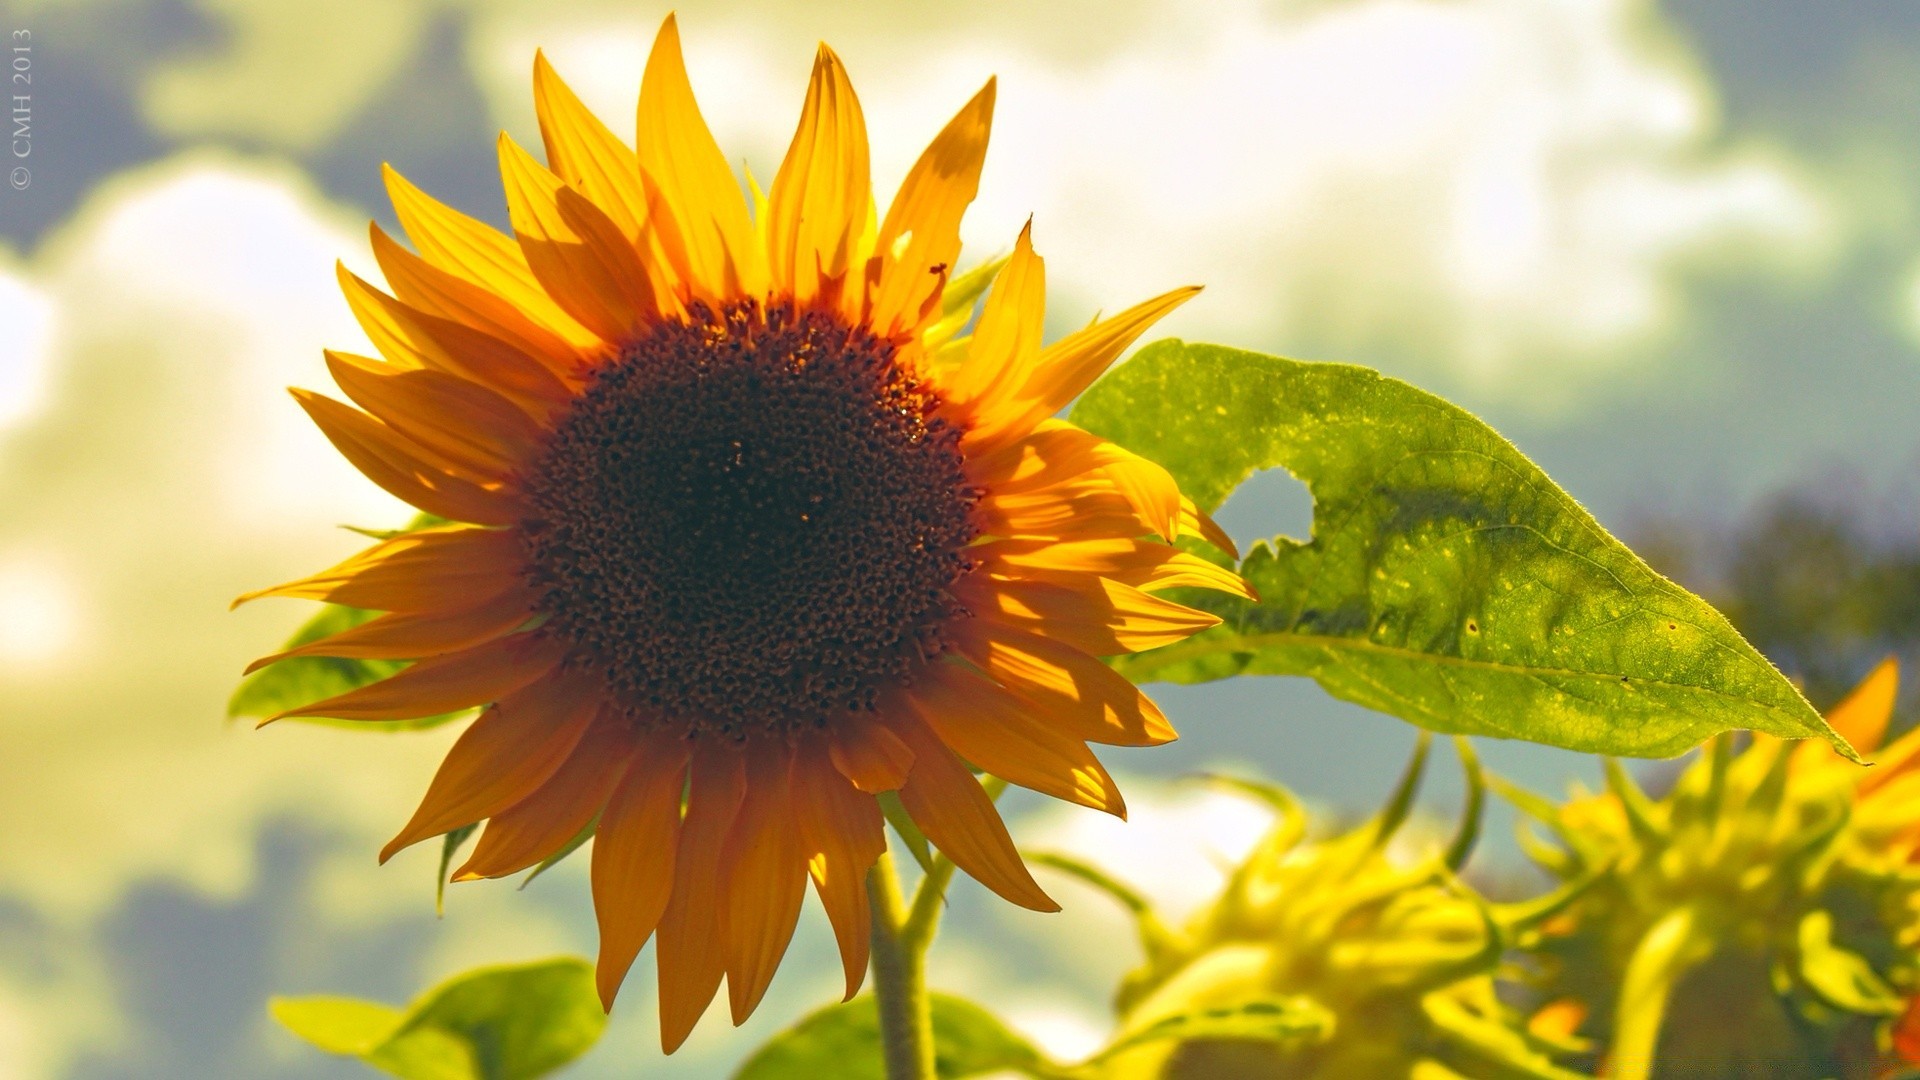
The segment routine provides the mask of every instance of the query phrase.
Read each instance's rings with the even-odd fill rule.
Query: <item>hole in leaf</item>
[[[1313,500],[1306,486],[1283,468],[1276,467],[1257,472],[1243,482],[1213,514],[1214,519],[1245,552],[1254,542],[1284,535],[1304,542],[1310,538],[1313,518]]]

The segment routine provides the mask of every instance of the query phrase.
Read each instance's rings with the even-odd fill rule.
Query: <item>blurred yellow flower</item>
[[[1757,735],[1741,750],[1727,734],[1717,738],[1660,799],[1652,799],[1614,762],[1608,762],[1609,791],[1576,799],[1556,811],[1522,796],[1521,808],[1552,829],[1563,848],[1522,836],[1537,860],[1563,878],[1592,880],[1566,911],[1542,927],[1538,953],[1546,959],[1540,983],[1558,1020],[1603,1045],[1603,1075],[1624,1080],[1649,1077],[1872,1077],[1891,1040],[1890,1020],[1920,983],[1920,786],[1920,731],[1882,747],[1896,697],[1898,667],[1888,659],[1828,714],[1829,724],[1864,753],[1881,752],[1872,769],[1845,762],[1827,746]]]
[[[735,1023],[754,1011],[787,947],[810,874],[840,941],[849,996],[861,981],[869,940],[866,872],[885,847],[879,794],[889,792],[956,864],[1016,904],[1051,910],[967,765],[1063,799],[1122,814],[1121,795],[1086,744],[1156,745],[1175,735],[1155,705],[1098,659],[1183,639],[1218,619],[1153,595],[1170,585],[1247,592],[1239,578],[1170,544],[1188,533],[1231,547],[1160,467],[1054,417],[1150,325],[1197,290],[1175,289],[1042,348],[1044,269],[1023,231],[970,336],[962,336],[985,278],[953,279],[961,216],[976,193],[995,95],[991,81],[932,142],[881,219],[874,212],[863,112],[837,56],[821,47],[797,132],[768,192],[747,201],[696,107],[670,16],[644,69],[634,149],[609,132],[538,56],[533,70],[546,167],[503,135],[499,152],[514,238],[440,205],[389,170],[388,187],[414,253],[374,227],[373,247],[393,296],[342,270],[346,299],[385,359],[328,353],[335,380],[359,409],[304,390],[294,394],[343,455],[383,488],[448,523],[393,536],[327,572],[254,594],[304,597],[387,612],[368,623],[260,662],[305,655],[417,660],[386,680],[282,714],[382,721],[486,707],[454,746],[414,817],[382,854],[481,820],[488,824],[459,878],[502,876],[540,862],[598,824],[591,874],[602,939],[597,982],[608,1004],[645,941],[657,934],[663,1045],[676,1049],[726,978]]]
[[[1215,899],[1181,932],[1168,931],[1147,915],[1143,926],[1148,962],[1125,980],[1116,999],[1122,1021],[1112,1049],[1095,1059],[1100,1080],[1257,1080],[1274,1076],[1302,1080],[1579,1080],[1554,1062],[1571,1044],[1530,1032],[1496,994],[1496,973],[1515,934],[1557,909],[1565,892],[1531,904],[1493,905],[1456,877],[1478,832],[1479,768],[1466,749],[1472,796],[1455,842],[1407,853],[1396,841],[1425,768],[1427,741],[1423,736],[1417,755],[1386,809],[1357,829],[1328,839],[1305,843],[1306,817],[1285,790],[1242,783],[1276,808],[1278,821]],[[1253,1019],[1261,1008],[1299,1018],[1294,1031],[1260,1031]],[[1102,885],[1093,871],[1053,861]],[[1239,1031],[1220,1023],[1238,1017]]]

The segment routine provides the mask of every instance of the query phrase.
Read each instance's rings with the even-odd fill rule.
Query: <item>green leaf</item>
[[[444,906],[445,890],[454,857],[467,840],[479,826],[476,822],[458,828],[444,834],[436,881],[435,911],[437,917],[444,917]]]
[[[1332,1035],[1335,1022],[1332,1014],[1309,998],[1296,996],[1256,999],[1232,1005],[1209,1007],[1165,1017],[1115,1040],[1091,1060],[1094,1064],[1142,1044],[1166,1040],[1245,1040],[1290,1043],[1306,1043],[1324,1040]]]
[[[1356,366],[1295,361],[1232,349],[1170,341],[1154,343],[1087,392],[1071,415],[1075,422],[1166,466],[1202,509],[1214,509],[1253,472],[1280,466],[1305,482],[1317,502],[1311,542],[1282,537],[1255,545],[1239,569],[1263,598],[1257,603],[1207,593],[1182,596],[1223,616],[1223,624],[1186,641],[1123,660],[1116,666],[1138,681],[1201,682],[1238,674],[1309,675],[1334,695],[1437,731],[1519,738],[1589,752],[1638,756],[1676,755],[1722,729],[1750,728],[1789,738],[1817,735],[1852,753],[1791,684],[1706,603],[1651,570],[1499,434],[1463,410],[1412,386]]]
[[[886,1080],[878,1018],[872,994],[864,994],[850,1002],[833,1005],[814,1012],[761,1047],[741,1067],[733,1080],[814,1080],[826,1076],[839,1080]],[[952,995],[933,993],[930,1000],[934,1032],[937,1077],[944,1080],[1008,1071],[1031,1077],[1052,1078],[1064,1076],[1064,1070],[1048,1061],[1039,1051],[978,1005]]]
[[[269,1012],[290,1031],[324,1051],[357,1057],[367,1064],[405,1080],[529,1080],[549,1074],[579,1057],[598,1040],[607,1022],[594,985],[592,964],[573,957],[539,962],[477,969],[449,980],[420,997],[404,1013],[384,1005],[337,997],[275,998]]]
[[[390,1038],[405,1018],[401,1010],[383,1004],[342,997],[315,996],[299,998],[276,997],[269,1002],[270,1015],[291,1032],[322,1050],[335,1054],[361,1056],[370,1053]]]

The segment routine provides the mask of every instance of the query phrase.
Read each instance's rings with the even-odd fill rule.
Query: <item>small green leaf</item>
[[[1092,1063],[1102,1062],[1124,1051],[1147,1043],[1169,1040],[1244,1040],[1298,1044],[1322,1041],[1332,1035],[1335,1022],[1332,1014],[1309,998],[1298,996],[1255,999],[1233,1005],[1209,1007],[1165,1017],[1115,1040],[1092,1059]]]
[[[852,1001],[817,1010],[759,1048],[734,1075],[734,1080],[886,1080],[878,1018],[872,994],[864,994]],[[948,1080],[996,1072],[1008,1072],[1049,1079],[1064,1076],[1064,1071],[981,1007],[952,995],[933,993],[930,997],[934,1034],[937,1077]]]
[[[592,964],[574,957],[539,962],[477,969],[451,979],[420,997],[403,1013],[388,1006],[342,998],[274,998],[270,1013],[293,1033],[327,1052],[356,1056],[365,1063],[404,1080],[529,1080],[547,1075],[579,1057],[598,1040],[607,1021],[594,985]]]
[[[436,882],[435,908],[437,917],[443,917],[445,890],[454,857],[462,846],[478,827],[477,822],[452,830],[444,835]]]
[[[390,1037],[403,1021],[404,1015],[400,1010],[387,1005],[343,997],[314,996],[299,998],[277,997],[270,999],[269,1010],[274,1019],[299,1037],[328,1053],[362,1056],[376,1049]]]
[[[261,719],[340,694],[391,676],[407,665],[401,661],[302,656],[282,660],[246,677],[229,700],[228,717]],[[378,617],[380,612],[329,604],[300,627],[282,648],[293,648],[354,627]],[[397,721],[356,721],[302,717],[288,719],[361,731],[396,731],[428,729],[472,714],[469,710],[423,718]]]
[[[1789,738],[1819,736],[1852,753],[1798,692],[1708,604],[1655,573],[1500,435],[1464,410],[1402,382],[1350,365],[1301,362],[1216,346],[1164,341],[1148,347],[1087,392],[1071,414],[1076,423],[1166,466],[1200,507],[1210,511],[1255,471],[1281,466],[1306,483],[1317,504],[1311,542],[1282,537],[1255,545],[1240,567],[1262,601],[1203,595],[1191,599],[1223,616],[1224,624],[1177,644],[1125,659],[1116,666],[1138,681],[1202,682],[1238,674],[1309,675],[1334,695],[1444,733],[1494,735],[1613,755],[1662,756],[1679,753],[1721,730],[1746,727]]]

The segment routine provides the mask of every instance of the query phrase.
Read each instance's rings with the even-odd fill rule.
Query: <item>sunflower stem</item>
[[[890,853],[883,851],[869,875],[868,890],[872,916],[871,964],[888,1080],[936,1080],[934,1048],[930,1004],[925,981],[925,954],[932,937],[930,929],[910,933],[909,918]]]
[[[944,895],[955,871],[955,864],[943,855],[935,855],[915,891],[902,928],[902,936],[909,950],[924,955],[932,943],[944,905]]]

